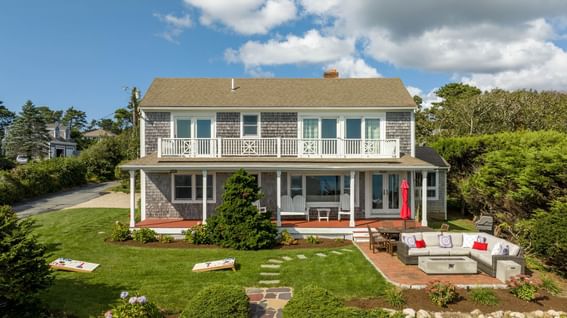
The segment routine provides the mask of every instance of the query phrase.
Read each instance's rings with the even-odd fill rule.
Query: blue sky
[[[47,105],[56,110],[74,106],[87,112],[90,118],[102,118],[127,103],[128,94],[122,88],[137,85],[144,93],[154,77],[241,77],[264,76],[287,77],[320,77],[324,68],[337,67],[342,77],[364,77],[373,76],[400,77],[414,94],[420,94],[429,101],[434,100],[433,90],[447,82],[462,81],[487,89],[498,87],[509,89],[529,88],[563,90],[567,87],[567,1],[547,1],[545,6],[526,0],[477,1],[471,4],[445,0],[420,1],[354,0],[162,0],[76,1],[9,0],[0,2],[0,98],[11,110],[18,110],[28,98],[38,105]]]

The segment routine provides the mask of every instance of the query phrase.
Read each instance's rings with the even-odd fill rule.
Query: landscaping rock
[[[482,313],[479,309],[478,309],[476,309],[470,312],[471,316],[476,317],[483,314]]]
[[[494,312],[489,315],[490,316],[494,318],[502,318],[504,316],[504,312],[500,310],[501,311],[498,311]]]
[[[511,312],[509,316],[507,317],[514,318],[525,318],[526,316],[525,314],[517,312]]]
[[[410,308],[406,308],[402,310],[402,312],[406,318],[412,318],[416,316],[416,311],[414,309]]]
[[[531,313],[532,316],[538,318],[544,317],[544,313],[545,314],[542,310],[536,310]]]
[[[420,309],[421,310],[418,310],[416,314],[416,318],[431,318],[431,314],[428,312],[424,310]]]

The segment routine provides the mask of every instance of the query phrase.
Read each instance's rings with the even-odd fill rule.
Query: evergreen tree
[[[60,110],[58,111],[51,110],[48,106],[38,106],[40,107],[36,107],[36,108],[45,120],[47,124],[52,124],[61,121],[62,116],[64,112]]]
[[[38,242],[35,236],[31,235],[33,222],[30,218],[19,221],[11,206],[0,206],[0,317],[37,317],[40,309],[38,305],[38,294],[51,285],[53,279],[46,258],[46,247]]]
[[[84,130],[87,126],[87,116],[85,112],[74,108],[73,105],[66,110],[64,115],[62,119],[62,123],[66,125],[70,125],[72,130],[78,132]]]
[[[38,157],[43,158],[48,150],[49,135],[46,126],[46,122],[39,110],[34,105],[31,101],[27,101],[22,108],[20,115],[14,121],[9,130],[5,145],[7,155],[13,157],[20,155],[26,155],[30,158]]]
[[[15,117],[15,113],[10,111],[7,107],[4,106],[2,101],[0,101],[0,141],[2,141],[5,136],[4,133],[4,129],[10,125],[11,125]],[[4,154],[4,149],[0,149],[0,155]],[[3,147],[3,144],[0,144],[0,147]]]
[[[277,229],[271,221],[268,213],[260,213],[254,203],[262,197],[260,190],[254,177],[250,175],[242,169],[236,172],[226,181],[223,196],[223,202],[217,209],[215,215],[208,219],[207,227],[209,235],[213,242],[224,247],[246,250],[253,250],[274,247],[277,237]]]

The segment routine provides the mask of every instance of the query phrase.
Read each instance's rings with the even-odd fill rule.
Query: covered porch
[[[304,159],[280,158],[225,158],[204,159],[188,158],[158,158],[153,155],[128,164],[122,167],[130,172],[131,194],[135,186],[136,170],[140,170],[142,192],[141,222],[135,223],[135,197],[131,195],[130,228],[149,227],[156,229],[171,229],[170,232],[186,229],[198,223],[205,223],[221,202],[224,183],[230,174],[242,167],[256,177],[264,195],[256,205],[271,215],[273,221],[279,228],[304,234],[308,228],[313,233],[352,233],[354,229],[370,227],[402,227],[402,221],[399,217],[402,204],[402,191],[400,187],[403,180],[407,180],[410,189],[405,203],[410,207],[411,216],[407,226],[428,226],[427,187],[416,188],[417,177],[421,184],[428,184],[428,174],[438,167],[407,155],[399,159],[348,159],[332,160],[320,158]],[[415,218],[419,215],[420,224],[415,224]]]

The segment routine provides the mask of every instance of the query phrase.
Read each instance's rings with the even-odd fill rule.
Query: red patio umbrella
[[[401,184],[402,204],[400,212],[400,216],[404,221],[404,230],[406,227],[406,220],[407,220],[411,217],[411,213],[408,202],[408,195],[409,185],[406,179],[403,179]]]

